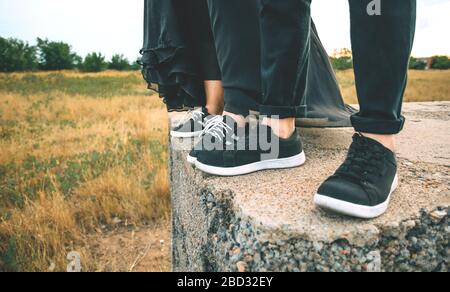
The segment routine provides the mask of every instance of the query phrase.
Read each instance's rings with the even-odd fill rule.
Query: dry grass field
[[[409,82],[405,97],[406,102],[437,101],[446,101],[450,100],[450,70],[442,71],[433,70],[427,71],[415,71],[413,70],[409,72]],[[352,104],[356,104],[357,102],[354,75],[352,70],[338,72],[338,79],[342,89],[342,91],[347,103]]]
[[[0,74],[0,271],[65,271],[67,266],[67,254],[73,250],[81,253],[83,271],[170,271],[170,234],[168,221],[170,217],[169,188],[167,174],[167,142],[168,124],[165,109],[158,97],[150,95],[138,72],[125,73],[107,72],[96,74],[83,74],[75,72]],[[450,71],[415,71],[410,73],[410,83],[406,95],[406,101],[435,101],[450,100]],[[356,103],[352,70],[337,74],[348,103]]]
[[[167,116],[158,97],[150,97],[139,73],[122,73],[80,74],[72,72],[0,75],[0,266],[0,270],[35,271],[65,271],[67,265],[66,254],[71,251],[78,251],[82,256],[83,271],[112,270],[128,270],[139,255],[139,245],[131,251],[129,241],[120,248],[122,252],[108,255],[102,239],[112,233],[133,232],[139,237],[164,226],[165,230],[170,216],[167,173]],[[168,255],[163,255],[152,265],[153,270],[167,270]],[[156,238],[158,252],[161,238]],[[151,240],[141,242],[145,247]]]

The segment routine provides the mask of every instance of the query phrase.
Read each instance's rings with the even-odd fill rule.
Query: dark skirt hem
[[[141,57],[142,72],[144,79],[147,81],[149,89],[156,91],[167,105],[169,110],[178,110],[182,108],[191,108],[205,105],[205,95],[203,81],[198,78],[196,69],[186,62],[188,58],[187,50],[183,47],[166,47],[162,46],[154,49],[145,49],[141,50],[142,58]]]

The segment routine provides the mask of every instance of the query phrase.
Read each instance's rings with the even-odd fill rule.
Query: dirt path
[[[98,236],[92,237],[92,246],[98,265],[98,271],[130,272],[166,272],[171,270],[170,260],[171,261],[170,251],[171,247],[170,238],[170,227],[169,223],[164,223],[153,227],[137,228],[133,230],[116,230],[103,235],[99,238]]]

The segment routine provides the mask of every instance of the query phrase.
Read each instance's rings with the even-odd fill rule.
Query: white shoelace
[[[229,132],[234,130],[229,126],[229,125],[224,122],[224,120],[223,116],[215,116],[207,121],[204,126],[204,130],[202,131],[201,136],[210,135],[219,140],[219,141],[223,141],[223,140]]]
[[[195,109],[197,110],[192,110],[188,111],[178,123],[177,126],[180,126],[192,119],[195,123],[198,123],[202,125],[203,126],[205,126],[202,120],[205,115],[205,113],[203,113],[201,109]]]

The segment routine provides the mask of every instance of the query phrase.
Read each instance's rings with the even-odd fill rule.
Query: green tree
[[[450,59],[446,56],[434,56],[432,59],[432,66],[431,64],[432,69],[445,70],[450,69]]]
[[[131,68],[131,66],[127,58],[124,57],[124,55],[117,54],[112,57],[110,62],[108,64],[108,68],[112,70],[116,70],[121,71],[130,70]]]
[[[62,42],[52,42],[38,38],[37,41],[37,45],[39,52],[39,68],[42,70],[59,70],[74,69],[77,65],[80,59],[72,50],[70,45]]]
[[[343,70],[352,69],[353,67],[353,57],[352,52],[350,49],[346,48],[341,48],[343,49],[339,49],[335,50],[330,58],[332,65],[335,70]]]
[[[331,57],[331,62],[335,70],[343,70],[352,69],[353,67],[353,62],[352,57],[348,56],[344,56],[340,57]]]
[[[135,61],[130,64],[130,70],[136,71],[141,69],[141,59],[139,56]]]
[[[85,58],[83,63],[81,67],[81,70],[85,72],[100,72],[106,70],[108,67],[107,61],[106,63],[105,58],[101,53],[89,53]]]
[[[410,58],[409,69],[414,70],[425,70],[427,66],[427,63],[425,61],[417,59],[417,58],[412,57]]]
[[[0,71],[3,72],[26,71],[32,71],[37,69],[38,59],[37,61],[36,47],[32,46],[22,41],[12,38],[8,39],[0,37]]]

